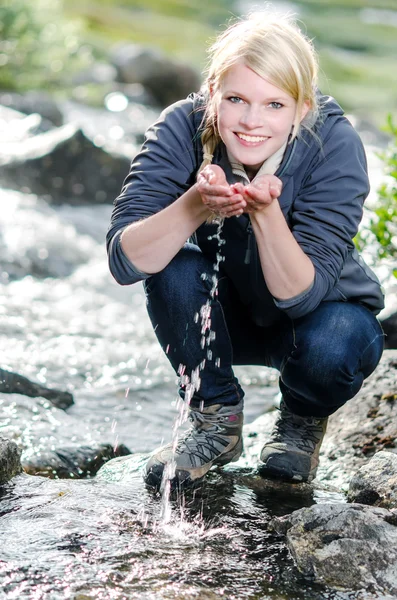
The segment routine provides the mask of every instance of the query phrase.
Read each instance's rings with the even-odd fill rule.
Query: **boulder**
[[[65,409],[74,404],[73,397],[71,393],[52,388],[49,388],[35,382],[33,382],[27,378],[17,373],[5,370],[6,369],[0,369],[0,393],[4,393],[8,394],[15,393],[24,395],[33,398],[41,397],[49,400],[52,405],[61,409]]]
[[[141,472],[148,458],[148,455],[137,453],[124,456],[122,455],[111,460],[101,467],[97,474],[97,479],[99,480],[126,485],[133,483],[138,477],[141,478]]]
[[[397,350],[386,350],[376,370],[366,381],[358,394],[330,417],[327,430],[322,449],[320,467],[318,474],[320,480],[334,483],[346,490],[353,475],[379,451],[397,449]]]
[[[12,92],[3,92],[0,93],[0,104],[13,109],[26,115],[37,114],[43,118],[43,122],[48,124],[46,128],[50,128],[63,125],[63,115],[56,101],[47,93],[40,91],[29,91],[23,94]]]
[[[125,445],[121,444],[115,448],[110,444],[105,443],[96,445],[67,446],[55,449],[51,449],[36,451],[34,448],[22,454],[22,466],[24,471],[31,475],[38,475],[54,479],[68,479],[85,478],[94,476],[101,467],[108,461],[113,458],[132,454]]]
[[[121,185],[129,170],[130,159],[124,156],[112,154],[94,144],[77,125],[71,123],[64,126],[26,139],[23,144],[17,143],[0,144],[0,185],[42,196],[51,203],[59,205],[65,203],[73,205],[112,203],[115,197],[120,193]]]
[[[353,502],[377,506],[385,508],[397,508],[397,454],[389,451],[380,451],[374,455],[369,462],[361,467],[351,480],[348,493],[348,501]]]
[[[0,484],[4,484],[22,471],[22,468],[20,460],[21,452],[15,442],[0,436]]]
[[[125,83],[139,83],[147,89],[159,106],[164,107],[184,98],[190,93],[198,90],[201,82],[199,74],[191,66],[174,61],[164,55],[160,51],[133,44],[123,43],[114,48],[111,55],[112,64],[116,67],[119,81]]]
[[[386,509],[369,507],[361,504],[339,504],[325,503],[298,510],[287,516],[274,519],[269,527],[286,536],[288,547],[300,572],[306,577],[333,588],[345,590],[357,590],[365,588],[368,592],[397,595],[397,511],[390,511]]]

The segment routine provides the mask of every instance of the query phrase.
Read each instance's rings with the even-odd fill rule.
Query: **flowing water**
[[[47,401],[14,394],[0,396],[0,435],[15,439],[27,455],[54,448],[98,443],[125,444],[135,455],[135,466],[124,480],[110,481],[103,477],[81,480],[54,480],[22,474],[0,488],[0,599],[32,600],[145,599],[321,599],[366,598],[362,595],[332,592],[303,580],[296,570],[283,542],[268,529],[271,518],[305,506],[335,498],[330,491],[299,491],[299,485],[286,494],[259,484],[248,467],[233,467],[211,472],[203,488],[177,499],[153,495],[144,486],[141,469],[149,451],[162,443],[171,441],[173,428],[179,413],[176,378],[158,344],[148,319],[142,285],[120,287],[112,280],[107,267],[104,239],[112,208],[108,206],[78,207],[63,206],[54,208],[33,195],[2,189],[0,224],[1,295],[0,330],[1,367],[13,370],[41,383],[73,392],[76,404],[66,411],[55,408]],[[272,407],[277,390],[277,373],[265,368],[242,367],[235,369],[246,392],[246,423]],[[205,309],[200,316],[204,340],[210,352],[211,333],[210,316]]]

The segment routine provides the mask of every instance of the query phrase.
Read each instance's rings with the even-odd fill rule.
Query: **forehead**
[[[259,97],[268,98],[293,99],[290,95],[278,87],[273,84],[265,78],[259,75],[249,67],[241,62],[230,67],[223,77],[220,83],[220,90],[222,93],[229,92],[238,92],[242,94],[253,94]]]

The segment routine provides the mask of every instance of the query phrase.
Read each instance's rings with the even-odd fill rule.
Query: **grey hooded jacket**
[[[243,302],[249,309],[255,322],[266,327],[277,321],[282,311],[295,319],[312,311],[323,301],[359,302],[376,314],[385,306],[379,281],[360,256],[352,243],[362,216],[364,201],[369,191],[369,186],[365,153],[360,138],[332,97],[320,96],[320,116],[314,128],[315,136],[305,130],[288,146],[280,166],[274,175],[281,179],[283,186],[279,202],[287,222],[295,238],[315,267],[315,278],[311,287],[296,297],[281,301],[271,296],[262,273],[254,235],[247,215],[225,219],[221,236],[227,241],[222,247],[222,270],[230,277]],[[133,266],[123,252],[120,243],[121,232],[130,223],[143,219],[165,208],[194,184],[202,158],[200,134],[204,100],[200,94],[194,94],[164,110],[159,119],[147,132],[144,144],[134,160],[121,192],[116,200],[107,237],[110,272],[120,284],[127,285],[148,277]],[[215,225],[203,224],[196,232],[194,241],[215,264],[218,247],[216,239],[209,239],[216,229]],[[236,181],[228,160],[225,146],[220,142],[212,161],[224,169],[229,183]]]

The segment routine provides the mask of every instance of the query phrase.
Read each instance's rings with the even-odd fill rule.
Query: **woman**
[[[274,430],[262,450],[258,467],[262,475],[294,481],[310,481],[315,477],[320,446],[326,429],[327,417],[353,397],[379,362],[383,348],[383,333],[375,315],[384,307],[379,282],[354,249],[354,241],[369,187],[363,144],[336,102],[317,91],[317,59],[312,45],[291,20],[260,11],[230,26],[212,47],[211,63],[202,91],[167,108],[151,128],[116,201],[107,238],[110,269],[117,281],[124,285],[144,280],[149,314],[157,337],[180,380],[180,393],[187,403],[193,427],[176,442],[155,451],[146,467],[146,483],[159,488],[165,471],[175,484],[190,484],[201,480],[212,466],[237,460],[242,452],[243,391],[233,371],[233,364],[265,365],[279,369],[282,399]]]

